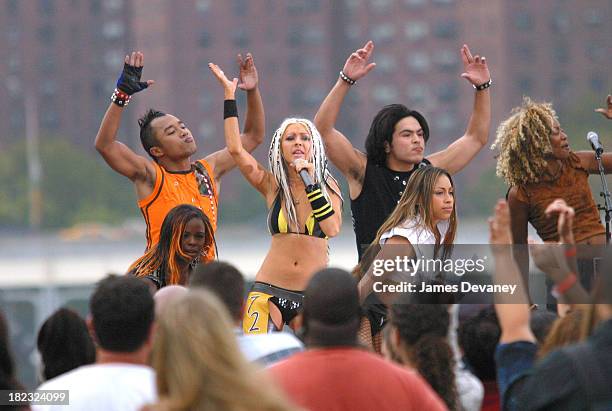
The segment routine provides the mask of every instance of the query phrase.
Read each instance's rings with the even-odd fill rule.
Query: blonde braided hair
[[[312,145],[311,156],[308,160],[314,164],[314,175],[313,182],[321,184],[321,190],[324,196],[330,201],[330,198],[325,184],[330,178],[334,180],[327,168],[327,160],[323,143],[319,132],[311,121],[301,118],[286,118],[273,135],[269,151],[269,165],[271,172],[275,179],[281,192],[288,215],[290,226],[298,227],[297,214],[289,185],[288,172],[288,166],[282,154],[282,137],[289,125],[294,124],[302,124],[309,133],[312,139]]]

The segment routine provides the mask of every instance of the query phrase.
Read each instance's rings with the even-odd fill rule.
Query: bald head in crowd
[[[167,305],[173,301],[179,299],[187,293],[188,289],[182,286],[178,285],[170,285],[162,288],[154,294],[155,308],[155,314],[157,318]]]

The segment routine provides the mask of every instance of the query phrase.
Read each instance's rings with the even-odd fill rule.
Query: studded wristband
[[[339,74],[340,74],[340,78],[347,83],[352,86],[352,84],[353,86],[356,82],[357,81],[349,77],[341,70]]]
[[[112,102],[120,107],[126,107],[128,104],[131,98],[131,96],[115,87],[115,89],[113,93],[110,98]]]
[[[478,91],[481,91],[491,87],[492,83],[492,79],[491,78],[487,81],[479,85],[473,85],[474,89]]]

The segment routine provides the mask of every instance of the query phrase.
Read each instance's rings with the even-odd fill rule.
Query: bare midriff
[[[328,243],[327,239],[301,234],[274,234],[272,239],[270,248],[256,276],[255,280],[293,291],[303,291],[314,273],[326,267],[328,262]]]

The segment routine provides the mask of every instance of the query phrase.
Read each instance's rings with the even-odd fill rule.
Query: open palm
[[[608,119],[612,119],[612,95],[608,95],[606,100],[607,106],[606,108],[599,108],[595,110],[596,112],[600,113]]]
[[[243,59],[241,54],[238,54],[239,74],[239,80],[238,87],[241,89],[246,91],[256,89],[258,82],[258,74],[251,54],[247,52],[246,58]]]
[[[466,44],[461,49],[461,54],[464,70],[460,77],[466,78],[472,85],[480,85],[486,82],[491,78],[485,57],[477,55],[473,56]]]
[[[209,68],[226,91],[235,92],[238,81],[235,77],[233,80],[229,80],[219,66],[213,63],[209,63]]]

